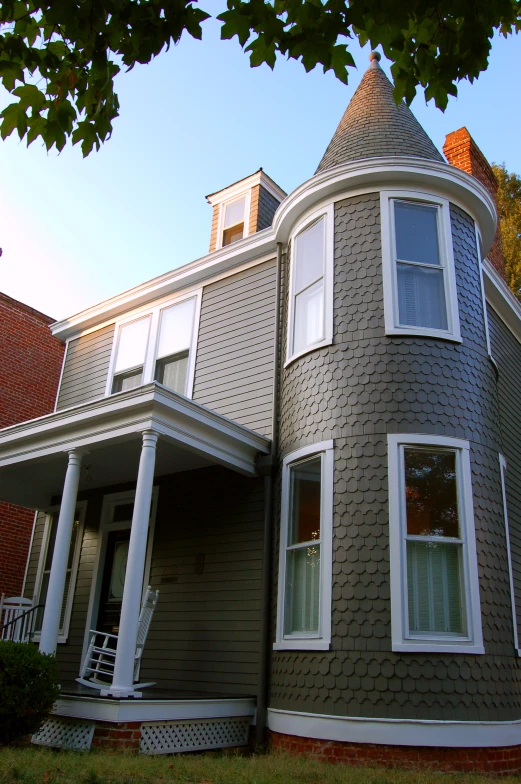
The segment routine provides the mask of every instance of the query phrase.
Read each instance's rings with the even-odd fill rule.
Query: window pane
[[[120,328],[117,355],[114,372],[117,372],[139,366],[144,364],[149,330],[150,316],[130,323]]]
[[[224,228],[227,228],[231,226],[244,221],[245,205],[246,200],[243,196],[242,198],[226,205],[225,207]]]
[[[222,243],[223,247],[228,245],[243,238],[244,232],[244,223],[240,223],[232,228],[224,230],[223,235],[223,239]]]
[[[159,358],[175,354],[190,348],[192,338],[193,324],[196,299],[192,298],[166,309],[162,311],[157,357]]]
[[[49,537],[48,541],[46,557],[44,567],[45,572],[51,569],[52,557],[54,550],[56,535],[58,520],[58,513],[52,515]]]
[[[466,626],[463,607],[461,585],[461,545],[450,543],[407,541],[408,602],[409,612],[409,628],[411,632],[462,635],[466,634]]]
[[[398,263],[397,268],[397,274],[399,309],[399,323],[403,325],[424,327],[444,330],[448,329],[445,299],[443,271],[430,268],[420,267]]]
[[[48,589],[51,568],[54,551],[58,519],[58,512],[52,516],[51,528],[49,533],[49,537],[39,596],[37,603],[45,605]],[[63,632],[65,613],[70,586],[74,554],[79,527],[79,517],[74,521],[72,531],[68,557],[64,596],[61,610],[59,631]],[[34,630],[40,632],[43,620],[44,606],[37,613]]]
[[[114,377],[112,393],[115,393],[132,389],[141,385],[142,381],[142,367],[137,370],[129,373],[123,373]]]
[[[324,289],[323,280],[321,280],[295,297],[294,329],[293,346],[293,354],[306,348],[324,337]]]
[[[405,449],[405,483],[407,530],[408,535],[439,536],[459,538],[459,527],[456,470],[456,454],[452,452],[440,452]]]
[[[323,275],[324,265],[324,242],[325,220],[322,219],[309,228],[298,235],[295,240],[295,262],[294,266],[295,276],[295,284],[294,293],[296,294],[300,292]]]
[[[320,571],[320,545],[312,545],[287,552],[285,634],[298,633],[319,633]]]
[[[396,236],[396,255],[399,260],[438,265],[440,263],[437,226],[437,219],[438,209],[434,207],[398,201],[394,201]]]
[[[186,390],[186,382],[188,366],[188,351],[173,357],[169,357],[158,362],[156,368],[156,380],[173,391],[184,394]]]
[[[321,465],[321,458],[317,457],[290,468],[290,518],[288,544],[293,545],[302,542],[308,542],[320,538]]]
[[[112,522],[125,522],[132,521],[134,504],[133,502],[128,502],[130,503],[119,504],[114,507],[112,518]]]

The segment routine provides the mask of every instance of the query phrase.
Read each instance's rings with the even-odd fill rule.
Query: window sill
[[[305,638],[301,638],[299,639],[295,639],[278,641],[273,644],[273,650],[330,650],[331,642],[323,639]]]
[[[432,330],[417,328],[406,328],[395,327],[391,328],[386,328],[385,333],[388,336],[393,336],[426,337],[443,340],[456,343],[462,343],[462,340],[459,334],[450,333],[443,331]]]
[[[392,643],[392,652],[422,652],[445,653],[459,653],[480,655],[485,654],[485,648],[482,646],[478,646],[469,641],[461,643],[450,643],[446,641],[440,642],[434,641],[423,640],[417,643],[409,641],[402,643]]]
[[[323,347],[333,345],[333,341],[332,338],[328,338],[307,347],[299,352],[294,354],[286,360],[284,364],[284,368],[288,367],[292,363],[303,356]]]

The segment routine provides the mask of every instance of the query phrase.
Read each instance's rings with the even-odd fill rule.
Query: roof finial
[[[380,59],[381,61],[381,56],[379,52],[373,51],[372,51],[369,57],[370,63],[370,68],[375,69],[376,69],[380,68],[379,63]]]

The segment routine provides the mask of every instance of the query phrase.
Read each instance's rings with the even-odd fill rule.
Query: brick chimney
[[[497,207],[497,198],[498,184],[492,169],[490,165],[466,128],[462,127],[446,136],[443,152],[449,164],[461,169],[479,180],[490,193]],[[506,280],[505,266],[499,222],[493,244],[488,254],[488,258],[498,273]]]

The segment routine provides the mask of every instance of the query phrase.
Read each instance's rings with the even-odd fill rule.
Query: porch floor
[[[246,695],[228,694],[198,691],[192,691],[161,689],[149,687],[142,690],[143,697],[141,699],[127,698],[121,698],[101,696],[101,691],[96,689],[90,688],[74,681],[70,682],[63,681],[60,687],[60,697],[74,698],[77,697],[84,697],[106,701],[132,703],[136,704],[142,701],[180,701],[203,700],[218,700],[255,699],[255,695]]]

